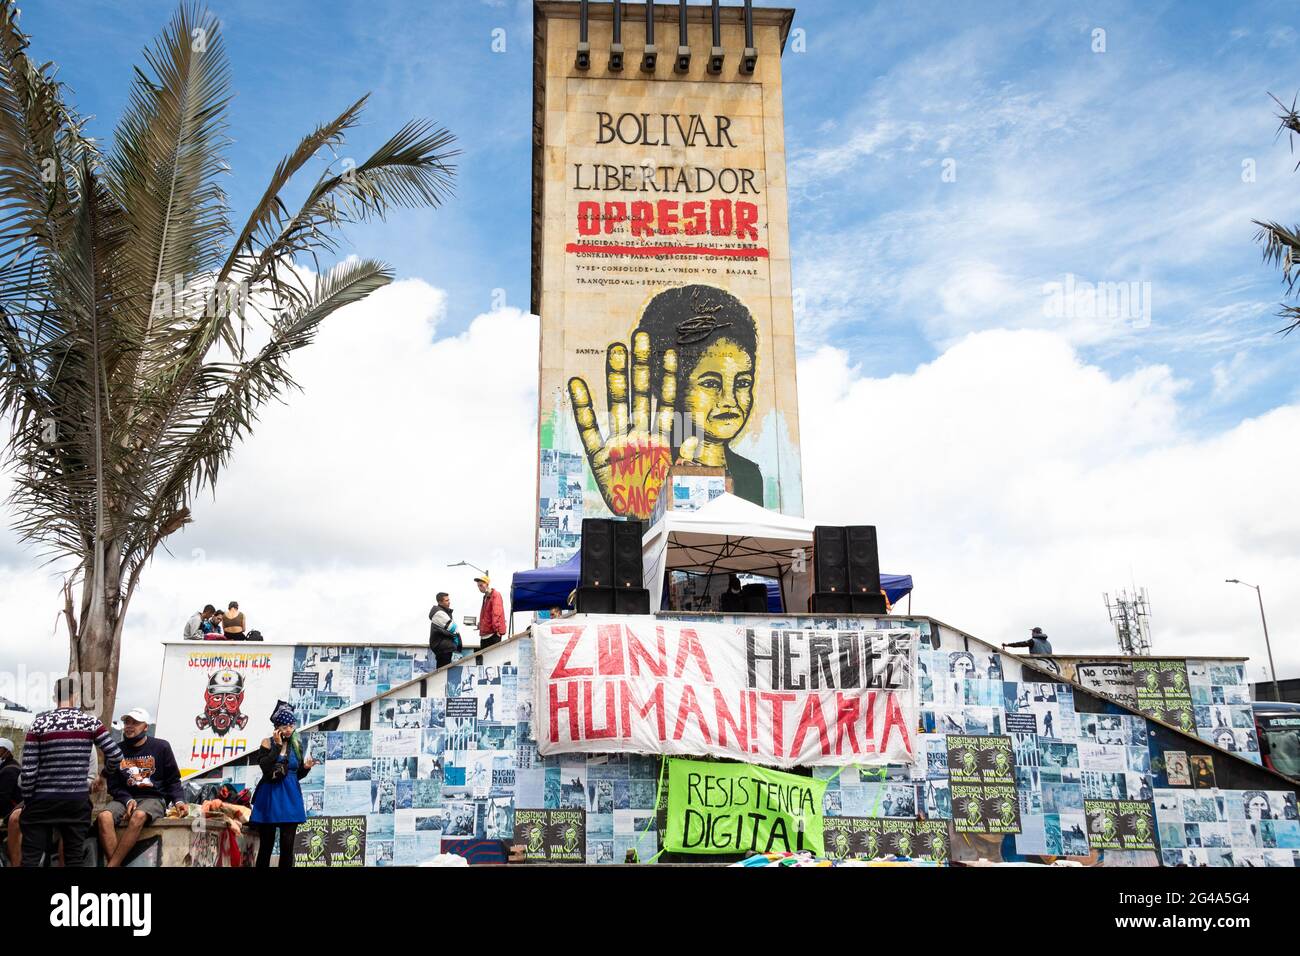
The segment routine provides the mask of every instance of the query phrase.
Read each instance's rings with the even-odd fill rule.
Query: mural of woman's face
[[[732,339],[719,338],[706,349],[683,383],[682,392],[682,407],[691,417],[696,428],[711,442],[729,443],[744,428],[753,405],[754,358]]]

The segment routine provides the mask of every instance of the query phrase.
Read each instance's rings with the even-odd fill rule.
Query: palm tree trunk
[[[121,596],[120,586],[122,567],[116,556],[121,552],[110,543],[102,548],[105,560],[94,562],[99,568],[86,568],[81,581],[81,612],[75,632],[70,631],[69,673],[79,675],[83,709],[96,715],[107,724],[111,722],[115,712],[122,629],[125,621],[126,603]],[[65,613],[72,622],[70,607],[65,607]]]

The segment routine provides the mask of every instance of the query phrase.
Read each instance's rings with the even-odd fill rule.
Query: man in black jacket
[[[1030,655],[1052,655],[1052,647],[1047,636],[1040,627],[1033,627],[1030,638],[1024,641],[1001,644],[1002,648],[1017,647],[1028,647]]]
[[[456,628],[454,613],[450,607],[449,593],[440,591],[436,596],[436,605],[429,611],[430,626],[429,647],[435,656],[436,668],[442,668],[451,662],[454,652],[460,647],[460,642],[455,633]]]

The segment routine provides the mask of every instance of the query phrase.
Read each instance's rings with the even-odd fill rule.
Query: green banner
[[[774,852],[807,850],[823,856],[823,798],[826,781],[745,764],[669,759],[668,807],[664,849],[669,852],[735,854],[751,851]]]

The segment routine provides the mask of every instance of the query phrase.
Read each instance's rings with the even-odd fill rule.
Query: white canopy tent
[[[806,608],[812,585],[811,567],[814,523],[805,519],[774,512],[730,494],[722,494],[696,511],[668,511],[643,537],[644,586],[650,591],[651,613],[660,611],[666,573],[676,570],[704,574],[727,573],[749,573],[779,579],[784,605],[789,611]]]

